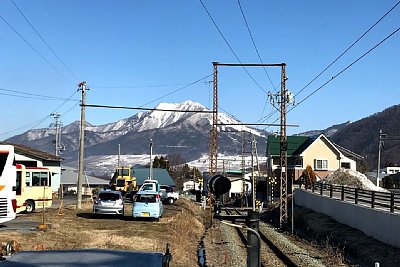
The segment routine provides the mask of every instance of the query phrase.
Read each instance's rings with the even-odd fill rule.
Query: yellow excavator
[[[130,191],[137,190],[137,186],[136,177],[134,177],[132,168],[124,166],[120,167],[117,167],[112,178],[111,177],[110,185],[113,190],[122,191],[120,192],[124,195]]]

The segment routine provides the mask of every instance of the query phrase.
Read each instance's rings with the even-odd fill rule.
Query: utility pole
[[[79,83],[78,86],[78,90],[82,90],[81,107],[81,111],[80,132],[80,138],[79,157],[79,161],[78,172],[79,170],[77,185],[77,209],[81,209],[82,207],[82,182],[84,178],[84,141],[85,135],[84,137],[85,123],[85,108],[86,86],[86,82],[82,81],[84,82]]]
[[[287,206],[288,202],[287,195],[287,146],[286,123],[286,110],[287,96],[287,92],[285,84],[287,79],[285,70],[285,66],[286,65],[282,66],[281,81],[281,106],[280,110],[281,112],[280,117],[281,115],[280,136],[280,156],[281,166],[280,179],[281,177],[280,183],[281,187],[280,194],[280,227],[281,229],[284,222],[286,224],[288,220],[288,211]]]
[[[149,179],[153,179],[153,167],[152,156],[153,142],[151,138],[150,141],[150,162],[149,175]]]
[[[246,200],[247,194],[246,186],[245,173],[245,153],[246,137],[246,133],[247,132],[243,131],[242,142],[242,157],[241,161],[242,171],[242,198],[241,205],[242,207],[246,205],[247,207],[247,198]]]
[[[217,174],[217,165],[218,143],[218,130],[217,126],[218,122],[218,77],[217,79],[218,72],[217,68],[218,64],[218,62],[213,62],[213,67],[214,71],[213,78],[213,105],[212,122],[212,126],[210,132],[210,155],[209,176],[211,177]]]
[[[50,127],[55,127],[55,132],[56,130],[55,137],[55,155],[58,157],[63,148],[63,146],[61,143],[61,130],[62,124],[60,121],[60,113],[55,113],[57,112],[51,114],[52,117],[53,115],[54,121],[55,122],[51,123]]]
[[[380,164],[381,154],[381,150],[383,146],[383,138],[387,136],[387,134],[385,134],[381,131],[383,130],[381,128],[379,132],[379,136],[378,153],[378,159],[377,174],[377,178],[376,185],[379,186],[380,172]]]
[[[121,154],[120,148],[120,144],[118,144],[118,160],[117,165],[118,169],[120,166],[120,152]]]
[[[269,96],[273,105],[276,103],[280,105],[279,109],[280,113],[280,228],[287,224],[288,220],[288,210],[287,179],[287,151],[288,147],[287,143],[286,124],[286,113],[287,115],[286,107],[287,103],[293,102],[293,98],[286,88],[286,80],[287,80],[285,67],[287,65],[283,63],[281,66],[281,89],[280,93],[276,94],[268,93]]]

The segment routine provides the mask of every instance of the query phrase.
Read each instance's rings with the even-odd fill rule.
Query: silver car
[[[112,214],[124,216],[124,204],[121,192],[119,191],[105,190],[101,190],[96,198],[94,198],[93,209],[93,214]]]

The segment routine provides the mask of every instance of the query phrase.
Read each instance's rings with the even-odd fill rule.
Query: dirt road
[[[189,201],[183,199],[172,205],[165,205],[165,214],[159,221],[145,220],[133,220],[132,215],[131,204],[126,204],[124,217],[120,218],[112,216],[99,216],[93,217],[91,213],[92,208],[91,204],[84,204],[82,210],[76,210],[73,205],[63,208],[60,214],[58,208],[46,210],[44,219],[49,228],[45,231],[39,231],[34,228],[42,223],[42,212],[40,211],[30,214],[22,214],[13,222],[0,229],[0,240],[3,244],[11,240],[16,240],[21,246],[22,250],[50,249],[48,250],[88,248],[100,248],[142,251],[151,251],[164,252],[168,241],[171,245],[172,262],[170,266],[197,266],[197,251],[198,243],[204,231],[203,220],[202,216],[203,212],[200,208]]]

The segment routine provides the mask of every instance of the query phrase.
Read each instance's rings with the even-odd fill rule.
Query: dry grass
[[[164,205],[166,212],[159,222],[155,221],[136,221],[131,218],[131,204],[125,207],[126,214],[123,219],[110,216],[93,218],[91,211],[91,203],[84,204],[82,210],[76,210],[74,206],[65,207],[62,211],[63,215],[59,215],[58,209],[50,209],[45,212],[45,223],[51,225],[50,229],[44,232],[40,231],[22,232],[5,230],[0,232],[0,241],[5,242],[15,239],[21,246],[22,250],[47,249],[45,250],[90,248],[164,252],[168,241],[171,245],[172,262],[170,266],[197,266],[197,250],[198,244],[205,230],[204,225],[205,212],[200,208],[189,201],[182,199],[174,205]],[[42,212],[31,214],[23,214],[21,219],[37,221],[39,225],[42,220]]]

